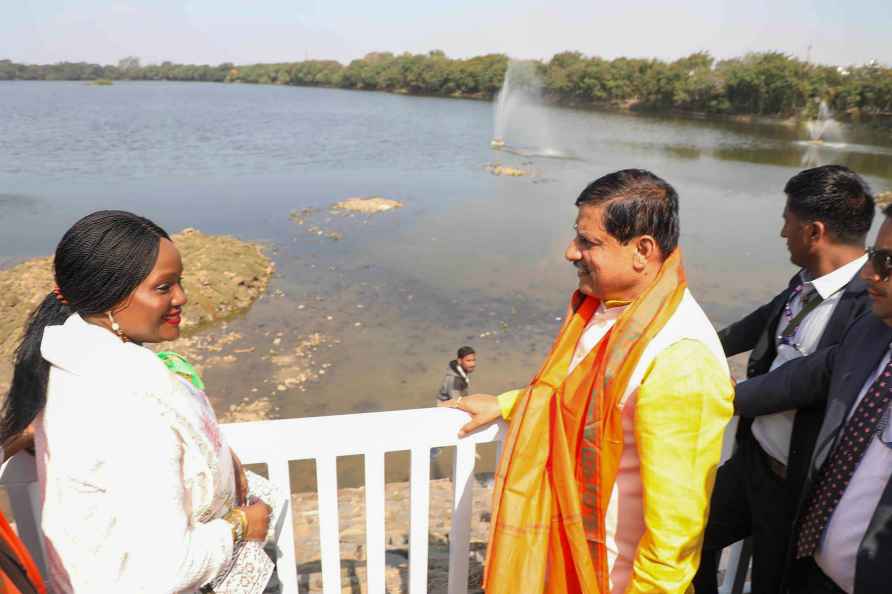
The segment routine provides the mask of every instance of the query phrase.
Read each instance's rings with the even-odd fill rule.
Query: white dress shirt
[[[818,565],[839,587],[849,594],[853,593],[857,553],[867,529],[892,473],[892,444],[892,424],[886,424],[881,437],[874,436],[849,483],[826,528],[821,542],[814,556]],[[879,365],[864,384],[858,397],[849,414],[851,416],[882,370],[888,365],[892,353],[887,353]],[[892,410],[886,410],[889,415]]]
[[[568,369],[568,375],[576,368],[594,348],[612,327],[623,312],[629,306],[625,305],[606,308],[602,302],[584,329],[578,341]]]
[[[867,259],[865,255],[825,275],[810,281],[804,270],[800,276],[806,287],[790,301],[788,313],[779,322],[775,339],[777,354],[770,367],[770,371],[793,359],[813,353],[817,348],[827,324],[840,300],[846,286],[862,268]],[[764,451],[783,464],[787,465],[793,426],[796,411],[792,410],[758,417],[752,423],[752,434]],[[781,340],[781,335],[790,322],[799,314],[811,290],[815,291],[824,299],[805,316],[789,340],[792,344],[787,344]]]

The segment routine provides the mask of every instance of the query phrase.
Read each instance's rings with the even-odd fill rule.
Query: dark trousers
[[[792,570],[792,581],[790,590],[790,594],[845,594],[845,591],[835,584],[820,568],[815,562],[813,557],[808,557],[795,561]]]
[[[723,548],[747,537],[752,537],[753,553],[751,580],[751,594],[775,594],[780,591],[784,570],[786,549],[793,519],[787,504],[788,499],[783,480],[770,467],[762,449],[751,435],[747,434],[731,458],[719,468],[711,500],[709,518],[705,532],[701,563],[693,582],[696,594],[716,594],[718,589],[717,578],[718,561]]]

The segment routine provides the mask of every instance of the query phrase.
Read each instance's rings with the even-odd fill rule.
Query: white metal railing
[[[469,419],[464,413],[451,409],[425,409],[253,422],[224,425],[223,430],[229,443],[245,464],[266,464],[271,481],[285,493],[291,493],[289,461],[315,459],[318,503],[321,568],[324,594],[341,593],[340,540],[338,509],[337,459],[341,456],[364,455],[366,522],[366,593],[385,594],[385,487],[384,461],[386,452],[411,451],[410,498],[409,594],[426,594],[428,586],[428,539],[431,448],[455,446],[453,469],[454,494],[449,544],[448,594],[467,594],[469,552],[476,444],[503,441],[505,430],[504,424],[494,425],[460,440],[456,437],[459,429]],[[17,455],[0,470],[0,485],[7,489],[20,536],[41,570],[45,572],[45,558],[40,530],[40,510],[35,467],[31,456]],[[294,538],[292,506],[287,504],[278,543],[278,565],[283,594],[298,594],[298,559],[302,553]],[[739,542],[731,556],[721,590],[722,594],[731,593],[737,570]],[[730,451],[734,426],[733,422],[726,433],[725,459]]]
[[[289,461],[315,459],[318,496],[319,540],[324,594],[341,594],[341,583],[338,508],[337,461],[338,456],[364,455],[365,476],[367,593],[385,594],[385,485],[384,462],[386,452],[409,450],[411,454],[410,485],[409,594],[425,594],[428,586],[428,539],[430,480],[430,452],[433,447],[455,446],[453,469],[454,493],[449,555],[448,594],[467,594],[469,552],[476,444],[503,440],[504,424],[494,425],[460,440],[456,437],[460,428],[468,419],[466,414],[453,409],[431,408],[425,409],[240,423],[221,426],[228,442],[244,464],[266,464],[271,481],[284,493],[291,493]],[[40,508],[33,457],[19,454],[9,461],[0,472],[0,485],[7,489],[20,536],[41,570],[45,573],[45,558],[40,530]],[[279,558],[277,562],[283,594],[298,594],[297,559],[301,556],[300,543],[294,543],[292,506],[287,504],[278,543]]]
[[[289,460],[315,459],[316,471],[323,589],[325,594],[341,593],[338,511],[337,457],[360,454],[364,456],[366,509],[366,550],[367,592],[385,593],[385,512],[384,457],[387,452],[410,450],[410,495],[409,594],[422,594],[427,591],[430,458],[431,447],[455,446],[453,514],[449,558],[449,594],[464,594],[467,590],[472,492],[476,444],[502,440],[504,431],[503,426],[495,425],[461,440],[457,436],[459,429],[469,418],[460,411],[439,408],[232,424],[224,427],[227,440],[245,464],[264,463],[268,465],[269,478],[286,492],[290,492]],[[295,546],[289,505],[279,543],[282,557],[278,567],[295,567]],[[297,572],[279,571],[285,594],[298,593]]]

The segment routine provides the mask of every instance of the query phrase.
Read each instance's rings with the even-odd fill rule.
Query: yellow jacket
[[[639,386],[635,406],[635,442],[640,465],[641,482],[644,493],[643,516],[645,527],[633,559],[633,571],[625,593],[693,593],[690,583],[699,565],[702,541],[716,469],[720,459],[725,426],[733,414],[733,391],[726,368],[701,341],[684,338],[665,348],[652,360]],[[504,419],[509,420],[517,399],[523,389],[507,391],[498,397]]]

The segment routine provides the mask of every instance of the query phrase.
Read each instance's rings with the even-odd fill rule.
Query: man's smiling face
[[[565,252],[565,258],[576,267],[579,281],[579,289],[583,294],[603,300],[621,300],[629,298],[629,289],[635,286],[637,279],[633,265],[635,250],[635,241],[621,243],[604,228],[603,221],[604,210],[609,202],[601,205],[583,205],[579,207],[575,226],[576,236],[572,239]]]

